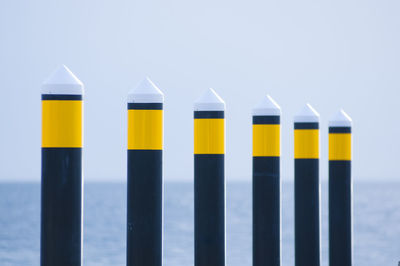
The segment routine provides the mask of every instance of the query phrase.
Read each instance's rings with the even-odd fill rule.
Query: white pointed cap
[[[352,120],[347,113],[345,113],[343,109],[341,109],[330,119],[329,123],[329,127],[351,127],[352,125]]]
[[[73,95],[83,95],[83,84],[65,65],[61,65],[46,79],[42,85],[42,94],[52,94]]]
[[[141,81],[136,88],[132,89],[128,94],[128,103],[163,103],[164,101],[164,95],[160,89],[147,77]]]
[[[252,112],[253,116],[277,116],[281,115],[281,109],[279,105],[275,102],[273,98],[268,95],[265,95],[258,104],[254,107]]]
[[[195,101],[194,106],[194,111],[224,111],[225,109],[225,103],[221,97],[211,88],[207,90]]]
[[[294,120],[294,122],[304,123],[308,123],[319,122],[319,116],[320,116],[316,110],[309,104],[307,103],[297,115],[295,115]]]

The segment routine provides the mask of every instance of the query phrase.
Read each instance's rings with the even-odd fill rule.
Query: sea
[[[400,260],[400,183],[354,182],[354,266],[397,266]],[[84,225],[83,264],[87,266],[104,265],[125,265],[126,243],[126,183],[93,183],[87,182],[84,187]],[[0,266],[15,265],[39,265],[40,237],[40,183],[0,183]],[[189,266],[194,264],[193,254],[194,250],[193,231],[193,184],[188,182],[166,182],[164,188],[164,266]],[[252,264],[251,182],[227,182],[226,191],[226,254],[228,266],[244,266]],[[294,266],[294,236],[293,183],[285,181],[282,185],[282,265]],[[321,255],[322,265],[328,265],[328,219],[327,184],[323,182],[321,190],[321,233]]]

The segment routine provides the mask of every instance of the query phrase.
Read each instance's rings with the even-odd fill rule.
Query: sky
[[[327,162],[328,120],[341,107],[353,118],[353,180],[399,180],[400,138],[399,107],[400,89],[400,1],[342,0],[327,1],[307,0],[261,1],[210,0],[194,1],[178,0],[114,1],[96,0],[28,1],[19,0],[0,2],[0,66],[2,102],[0,106],[0,181],[40,181],[41,112],[40,91],[42,83],[53,70],[63,63],[85,84],[84,123],[84,177],[86,181],[126,181],[127,112],[126,107],[127,93],[147,75],[165,93],[164,180],[193,181],[193,102],[210,86],[226,101],[226,181],[251,180],[251,110],[263,96],[269,93],[282,108],[282,180],[293,180],[293,117],[306,103],[310,103],[321,115],[321,180],[327,180]]]

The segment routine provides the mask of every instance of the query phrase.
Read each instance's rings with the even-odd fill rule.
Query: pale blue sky
[[[354,180],[379,180],[400,179],[399,169],[400,131],[399,115],[400,81],[400,1],[337,0],[333,1],[304,0],[268,1],[203,0],[199,1],[172,0],[120,1],[78,0],[70,1],[27,1],[1,1],[0,6],[0,66],[2,103],[0,107],[0,180],[40,180],[40,151],[41,123],[40,87],[43,80],[60,64],[65,64],[85,83],[85,125],[84,174],[86,180],[126,180],[126,94],[147,74],[165,94],[165,140],[164,175],[166,179],[192,180],[193,176],[193,135],[192,106],[195,99],[208,87],[213,87],[226,102],[227,132],[227,156],[226,164],[227,180],[240,179],[251,180],[251,109],[264,94],[270,94],[282,107],[282,174],[286,180],[293,179],[293,117],[307,101],[321,114],[321,178],[327,179],[327,121],[341,106],[354,120]]]

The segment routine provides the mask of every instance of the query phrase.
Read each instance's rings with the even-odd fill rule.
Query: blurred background
[[[270,94],[282,107],[282,175],[289,180],[293,179],[292,118],[307,101],[321,114],[321,156],[322,178],[326,180],[327,166],[327,121],[341,107],[354,119],[354,175],[356,180],[374,179],[379,181],[399,178],[398,166],[400,145],[398,115],[400,52],[400,1],[311,1],[215,1],[207,0],[196,2],[176,0],[168,1],[45,1],[5,1],[0,4],[0,71],[2,75],[1,134],[0,176],[2,180],[39,180],[41,124],[40,87],[44,79],[60,64],[65,64],[85,83],[85,180],[125,180],[126,151],[126,94],[148,75],[165,94],[165,179],[192,180],[193,102],[207,87],[213,87],[227,103],[227,179],[250,179],[251,161],[251,109],[263,95]]]
[[[87,190],[85,201],[85,265],[124,264],[125,197],[111,197],[118,192],[125,193],[126,167],[126,95],[147,75],[165,93],[165,136],[164,175],[166,182],[166,265],[192,264],[192,236],[193,122],[193,102],[207,87],[213,87],[226,103],[226,152],[227,206],[227,217],[246,217],[236,223],[228,219],[228,262],[232,265],[250,265],[251,217],[251,109],[265,94],[270,94],[282,108],[282,178],[284,182],[284,194],[283,251],[285,266],[293,263],[293,218],[291,197],[293,176],[293,117],[307,101],[321,114],[321,180],[327,181],[327,121],[341,107],[353,118],[354,154],[353,166],[355,211],[355,265],[397,265],[400,248],[395,232],[398,228],[400,202],[395,195],[400,187],[398,170],[400,143],[399,104],[400,88],[400,2],[395,0],[277,1],[249,1],[224,0],[185,1],[181,0],[111,1],[102,0],[38,1],[0,1],[0,66],[2,102],[0,106],[0,210],[0,265],[38,265],[41,121],[40,87],[44,79],[60,64],[66,64],[85,85],[84,173]],[[109,235],[114,237],[120,248],[113,253],[117,260],[105,252]],[[104,212],[107,204],[118,207],[120,213]],[[116,220],[116,231],[112,235],[107,225]],[[237,182],[244,183],[244,194],[234,187]],[[101,185],[97,182],[115,182],[114,186]],[[323,242],[324,259],[326,264],[326,238]],[[322,196],[326,197],[327,190],[323,185]],[[172,237],[182,234],[181,240]],[[245,204],[232,207],[235,202]],[[14,183],[31,182],[26,185]]]

